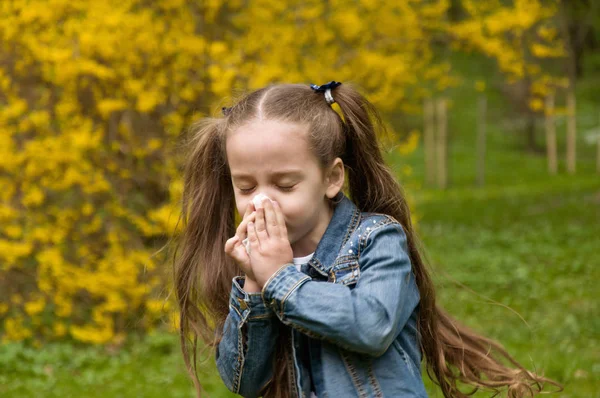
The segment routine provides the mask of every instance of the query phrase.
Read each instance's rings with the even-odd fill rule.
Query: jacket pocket
[[[330,272],[328,282],[342,284],[347,286],[351,286],[355,285],[358,281],[360,274],[360,270],[358,262],[354,261],[348,263],[340,264],[333,267]]]

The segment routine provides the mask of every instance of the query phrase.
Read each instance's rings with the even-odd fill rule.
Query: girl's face
[[[231,174],[237,210],[243,215],[248,204],[256,194],[262,193],[279,203],[285,218],[288,235],[295,257],[307,255],[313,252],[326,229],[333,213],[326,198],[333,198],[340,190],[344,181],[344,171],[342,162],[338,157],[326,171],[321,168],[318,160],[308,147],[308,127],[286,122],[254,119],[229,133],[226,143],[227,158]]]

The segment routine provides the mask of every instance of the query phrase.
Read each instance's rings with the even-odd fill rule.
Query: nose
[[[262,192],[260,192],[252,198],[252,201],[254,205],[254,207],[258,209],[258,208],[263,207],[263,202],[265,199],[266,198],[272,200],[274,200],[266,194]]]

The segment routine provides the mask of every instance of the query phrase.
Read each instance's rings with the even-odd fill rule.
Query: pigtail
[[[207,118],[202,120],[190,129],[190,137],[184,144],[188,151],[184,168],[184,180],[181,215],[179,222],[183,221],[184,226],[180,242],[182,253],[174,258],[174,288],[180,311],[180,334],[181,346],[186,367],[191,376],[199,396],[201,389],[197,374],[198,337],[207,343],[214,340],[215,330],[219,331],[228,312],[228,300],[232,279],[238,272],[237,267],[231,259],[226,256],[223,249],[227,239],[234,234],[234,207],[233,194],[224,152],[223,119],[215,119]]]
[[[460,398],[466,397],[481,388],[492,390],[496,393],[506,387],[508,397],[532,396],[542,390],[544,383],[549,383],[560,387],[557,383],[527,370],[506,352],[501,345],[472,331],[459,323],[442,310],[436,303],[434,286],[419,249],[420,245],[411,224],[409,207],[401,187],[385,162],[377,145],[376,132],[385,133],[385,128],[374,106],[348,85],[341,85],[333,91],[333,96],[342,111],[346,148],[343,158],[348,170],[350,196],[361,211],[376,212],[393,216],[401,223],[407,236],[409,253],[420,295],[418,327],[421,343],[421,350],[426,360],[427,371],[430,378],[440,386],[445,397]],[[473,392],[465,393],[459,390],[459,383],[474,387]],[[506,366],[504,362],[510,363],[513,367]]]
[[[392,210],[397,210],[400,204],[404,211],[401,219],[409,224],[410,220],[408,209],[404,200],[404,195],[394,195],[401,189],[390,168],[386,165],[379,147],[376,132],[385,133],[384,125],[374,106],[348,85],[342,85],[334,91],[335,99],[341,109],[344,121],[343,126],[346,144],[343,160],[348,169],[350,194],[355,204],[363,211],[372,211],[387,214]]]

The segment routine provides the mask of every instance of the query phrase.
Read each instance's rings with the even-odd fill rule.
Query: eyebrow
[[[281,170],[283,171],[279,171],[271,173],[270,176],[276,178],[284,177],[289,176],[295,177],[296,176],[302,176],[303,174],[302,170]],[[237,174],[232,174],[232,178],[237,179],[248,179],[253,178],[253,176],[248,174],[240,173],[235,173]]]

